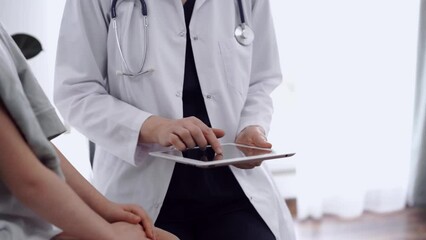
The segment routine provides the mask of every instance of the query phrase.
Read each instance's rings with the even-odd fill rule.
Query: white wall
[[[298,154],[292,159],[296,166],[302,162],[310,164],[311,168],[330,162],[343,162],[358,161],[360,155],[366,169],[382,166],[384,158],[390,163],[386,167],[392,168],[394,172],[407,172],[406,165],[392,165],[409,160],[409,153],[413,95],[416,62],[416,50],[419,0],[306,0],[271,0],[274,14],[285,84],[274,93],[276,111],[269,138],[277,150],[295,149]],[[289,168],[289,161],[280,163],[276,161],[271,164],[272,171],[277,173],[277,179],[281,179],[279,170]],[[280,186],[283,194],[293,196],[299,187],[291,183],[288,187],[285,181]],[[406,182],[406,178],[399,178],[392,181]],[[330,168],[342,167],[330,164]]]
[[[46,11],[44,4],[38,4],[39,1],[17,0],[9,1],[11,0],[0,0],[0,21],[4,24],[6,29],[10,34],[19,33],[26,33],[34,36],[41,41],[44,49],[37,58],[34,58],[30,63],[34,72],[39,78],[40,83],[44,89],[50,92],[51,88],[49,71],[45,71],[48,61],[49,63],[49,49],[45,43],[48,37],[46,28],[45,27],[45,21],[43,17],[45,15]]]

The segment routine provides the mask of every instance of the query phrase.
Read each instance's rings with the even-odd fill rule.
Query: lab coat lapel
[[[196,0],[195,3],[194,8],[194,12],[195,12],[207,1],[209,0]]]

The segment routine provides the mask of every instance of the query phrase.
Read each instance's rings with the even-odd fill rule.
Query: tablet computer
[[[232,143],[226,143],[221,145],[223,150],[223,154],[216,154],[210,145],[207,148],[203,150],[198,147],[181,151],[174,149],[164,151],[152,152],[149,155],[169,160],[202,168],[206,168],[224,166],[240,163],[256,162],[273,159],[286,158],[293,156],[296,153],[277,153],[271,149],[267,149]]]

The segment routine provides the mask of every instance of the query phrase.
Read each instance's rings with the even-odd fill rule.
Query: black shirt
[[[207,207],[212,205],[243,198],[245,195],[231,171],[228,167],[221,167],[209,169],[204,169],[176,163],[172,178],[166,198],[165,206],[169,200],[173,200],[175,204],[179,202],[187,204],[194,204],[198,203]],[[201,120],[211,128],[211,125],[205,104],[204,99],[200,85],[195,62],[193,53],[189,27],[195,2],[195,0],[188,0],[184,5],[185,18],[187,30],[187,38],[186,57],[184,78],[183,91],[183,113],[184,117],[194,116]]]

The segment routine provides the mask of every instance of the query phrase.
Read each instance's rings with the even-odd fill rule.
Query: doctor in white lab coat
[[[60,33],[55,78],[55,102],[66,121],[83,133],[96,144],[96,150],[93,170],[95,187],[112,200],[119,202],[133,202],[142,205],[154,220],[158,218],[168,196],[174,190],[169,188],[176,168],[174,162],[150,157],[148,152],[166,149],[171,146],[181,149],[198,145],[212,144],[217,152],[221,151],[219,142],[239,142],[247,144],[270,147],[266,141],[273,110],[270,94],[282,81],[278,52],[271,16],[269,0],[243,0],[246,20],[255,33],[255,40],[248,46],[239,45],[234,36],[234,31],[240,20],[237,1],[227,0],[196,0],[191,9],[188,23],[188,11],[182,5],[182,0],[147,0],[149,29],[145,32],[140,0],[118,0],[117,5],[117,35],[111,20],[111,0],[67,0]],[[284,201],[280,196],[266,166],[240,165],[226,168],[231,174],[244,196],[275,238],[279,240],[291,240],[295,238],[291,217]],[[188,63],[188,50],[190,48],[203,105],[208,114],[209,123],[183,115],[184,84]],[[127,72],[138,72],[142,67],[147,73],[128,77]],[[169,205],[179,209],[184,209],[180,204],[169,200]],[[249,232],[253,226],[242,230],[236,226],[236,230]],[[220,225],[215,224],[217,233],[221,231]],[[245,236],[232,239],[250,239]],[[213,214],[205,210],[204,215]],[[220,204],[214,208],[221,209]]]

